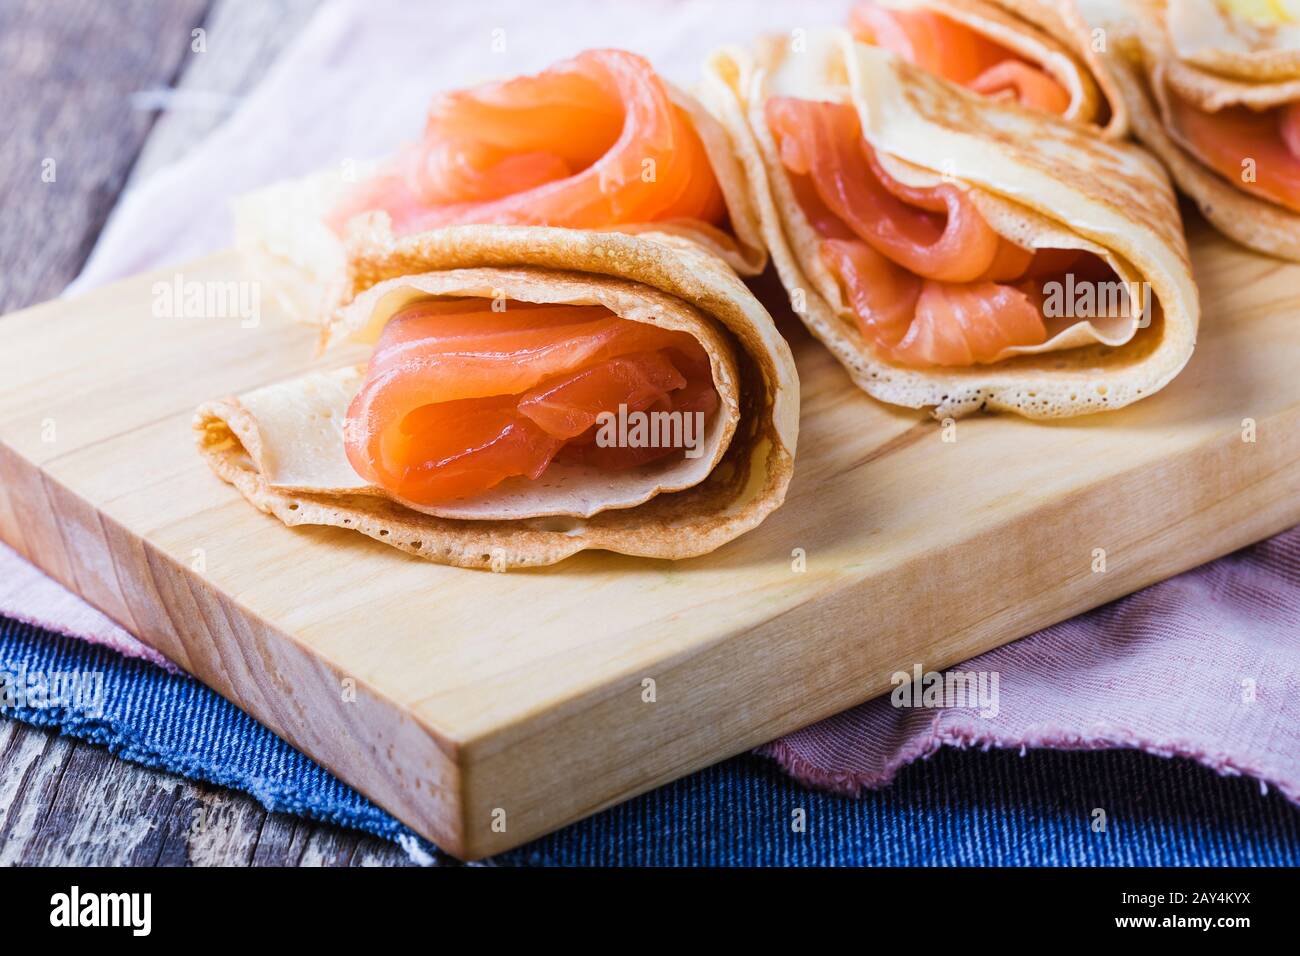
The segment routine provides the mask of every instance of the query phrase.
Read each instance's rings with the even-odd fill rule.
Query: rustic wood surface
[[[56,296],[80,269],[120,192],[191,148],[259,78],[283,44],[290,42],[320,0],[13,0],[0,0],[0,98],[4,103],[5,134],[0,139],[0,314]],[[127,763],[99,747],[0,718],[0,865],[86,864],[91,865],[405,865],[410,861],[398,847],[368,835],[265,810],[249,796]],[[207,32],[208,54],[191,53],[191,30],[201,27]],[[55,182],[42,182],[42,161],[54,159]],[[191,95],[168,99],[158,93],[174,88]],[[164,102],[172,108],[160,114],[146,107]],[[196,818],[214,822],[197,828]]]

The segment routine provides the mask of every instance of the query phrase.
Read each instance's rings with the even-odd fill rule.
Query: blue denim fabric
[[[1300,865],[1300,809],[1244,778],[1222,778],[1188,761],[1162,759],[1131,751],[1080,753],[943,752],[904,770],[892,787],[853,800],[806,790],[765,759],[743,756],[699,772],[496,858],[503,864],[618,865],[1053,865]],[[30,700],[4,714],[96,743],[129,760],[248,792],[268,808],[346,825],[392,840],[410,833],[404,826],[200,683],[141,662],[0,617],[0,673],[100,672],[103,676],[102,713],[91,715]],[[1106,831],[1094,832],[1091,825],[1096,808],[1106,811]],[[798,808],[804,811],[804,831],[792,827]]]

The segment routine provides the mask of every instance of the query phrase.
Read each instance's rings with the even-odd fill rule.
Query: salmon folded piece
[[[783,499],[793,470],[800,393],[792,356],[765,310],[724,262],[679,235],[650,233],[632,235],[546,227],[469,225],[448,227],[398,239],[373,237],[355,247],[342,307],[327,330],[326,369],[201,406],[194,420],[200,451],[219,476],[237,487],[253,505],[291,525],[326,525],[351,529],[422,558],[449,565],[497,570],[554,563],[586,548],[673,560],[707,553],[758,525]]]
[[[350,162],[302,179],[278,183],[238,199],[235,206],[236,242],[251,273],[271,285],[282,305],[304,320],[325,321],[338,300],[352,230],[402,237],[447,226],[469,224],[532,225],[637,233],[648,229],[691,239],[722,258],[743,276],[760,273],[767,262],[756,219],[726,132],[694,98],[661,78],[644,58],[621,50],[590,50],[531,75],[436,95],[429,107],[422,135],[391,157],[359,168]]]
[[[1127,110],[1122,96],[1074,0],[861,0],[853,7],[847,26],[858,42],[879,46],[936,75],[978,93],[1094,127],[1106,139],[1123,139],[1128,133]]]
[[[858,385],[879,400],[956,416],[986,407],[1036,418],[1062,417],[1118,408],[1158,391],[1182,369],[1193,350],[1200,310],[1175,197],[1159,164],[1139,148],[1104,141],[1080,125],[989,98],[937,77],[879,47],[860,44],[842,30],[798,38],[769,38],[750,51],[726,49],[711,56],[703,95],[731,130],[741,150],[770,250],[795,312],[840,361]]]
[[[1204,216],[1221,232],[1252,249],[1300,262],[1300,5],[1291,0],[1147,0],[1141,3],[1121,3],[1116,0],[1087,0],[1086,15],[1115,39],[1111,56],[1114,72],[1125,91],[1136,135],[1163,160],[1180,189],[1195,200]]]

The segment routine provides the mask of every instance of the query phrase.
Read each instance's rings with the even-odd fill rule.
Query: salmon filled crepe
[[[1207,219],[1228,236],[1256,250],[1300,262],[1300,3],[1290,0],[1251,3],[1244,0],[1165,0],[1128,3],[1088,1],[1087,14],[1122,40],[1117,49],[1128,56],[1131,68],[1123,72],[1137,136],[1165,162],[1179,188],[1193,199]]]
[[[727,49],[712,56],[704,89],[709,102],[736,132],[773,258],[795,311],[869,394],[888,402],[955,416],[985,407],[1040,418],[1069,416],[1124,406],[1161,389],[1183,368],[1194,347],[1199,307],[1176,201],[1160,164],[1137,147],[1105,142],[1081,126],[946,82],[879,47],[860,44],[842,30],[809,36],[797,53],[788,37],[761,42],[754,53]]]
[[[641,56],[618,50],[590,50],[536,74],[437,95],[429,106],[422,135],[393,156],[358,169],[351,164],[302,179],[275,184],[236,201],[236,242],[251,273],[268,282],[291,313],[306,320],[323,319],[337,302],[349,227],[378,218],[398,237],[461,224],[540,225],[590,230],[653,231],[686,237],[712,251],[744,276],[761,272],[767,259],[738,164],[724,128],[691,96],[663,80]]]
[[[648,233],[637,235],[519,226],[457,226],[411,236],[360,241],[351,249],[346,301],[328,330],[327,356],[340,355],[321,370],[200,407],[195,421],[200,449],[219,476],[235,485],[252,504],[291,525],[327,525],[353,529],[391,546],[443,564],[496,569],[551,564],[586,548],[673,560],[707,553],[754,527],[782,502],[791,475],[798,425],[798,382],[790,352],[767,313],[725,263],[677,235]]]
[[[1127,133],[1126,105],[1074,0],[862,0],[853,7],[847,27],[859,42],[879,46],[934,74],[984,96],[1016,102],[1025,107],[1094,127],[1105,138],[1123,138]]]

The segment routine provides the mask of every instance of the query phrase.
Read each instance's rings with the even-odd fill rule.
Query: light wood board
[[[1204,308],[1199,350],[1184,374],[1161,394],[1117,413],[1052,424],[986,415],[959,421],[954,441],[927,415],[878,405],[853,388],[828,355],[788,321],[804,386],[796,477],[785,506],[757,530],[708,557],[672,564],[590,552],[548,569],[501,574],[437,567],[341,529],[287,529],[214,477],[193,449],[189,423],[196,404],[320,367],[310,331],[283,320],[266,300],[256,329],[230,319],[154,317],[154,281],[233,281],[239,272],[230,253],[6,316],[0,327],[0,538],[445,849],[466,859],[486,856],[879,694],[896,670],[943,668],[1300,522],[1300,269],[1240,251],[1196,225],[1193,243]],[[1243,441],[1245,419],[1253,420],[1256,441]]]

